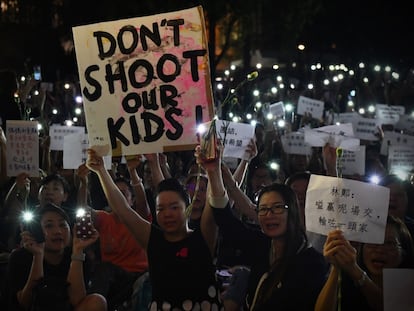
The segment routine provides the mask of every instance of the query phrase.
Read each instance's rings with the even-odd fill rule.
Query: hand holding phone
[[[24,231],[28,231],[30,232],[37,243],[43,243],[45,240],[44,233],[37,215],[30,211],[24,211],[22,215],[22,223],[21,230]]]
[[[76,217],[76,234],[78,238],[83,239],[87,239],[91,237],[94,234],[95,230],[92,220],[90,211],[81,208],[77,210]]]

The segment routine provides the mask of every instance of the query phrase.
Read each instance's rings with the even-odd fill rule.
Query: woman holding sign
[[[328,266],[322,255],[308,245],[306,236],[301,220],[296,195],[290,187],[283,184],[274,183],[263,187],[258,196],[257,212],[259,228],[249,227],[240,221],[232,212],[226,192],[209,195],[208,202],[213,208],[214,217],[223,237],[230,241],[244,253],[249,254],[249,266],[251,270],[248,283],[247,308],[254,311],[283,310],[313,310],[318,294],[325,281]],[[197,161],[202,164],[209,176],[209,184],[212,189],[217,185],[222,184],[222,175],[214,172],[221,172],[220,157],[213,161],[205,161],[199,146],[196,153]],[[292,293],[299,293],[298,299],[292,297]]]
[[[147,251],[148,258],[150,279],[152,287],[152,301],[148,310],[220,310],[221,306],[213,261],[213,255],[215,250],[216,230],[210,209],[204,208],[201,220],[200,229],[191,230],[188,226],[186,212],[186,208],[189,203],[189,199],[187,193],[181,184],[175,179],[166,179],[159,182],[156,200],[157,225],[152,224],[140,216],[131,208],[105,168],[102,159],[94,150],[90,148],[86,165],[93,171],[97,173],[110,206],[113,210],[126,225],[140,245]],[[212,195],[221,195],[225,191],[222,183],[211,189]],[[153,176],[161,173],[152,170]]]
[[[334,230],[329,233],[324,246],[324,256],[331,265],[329,277],[320,294],[316,304],[315,311],[336,310],[339,303],[342,311],[365,310],[383,310],[383,268],[414,268],[414,263],[413,242],[408,230],[404,223],[399,219],[392,216],[388,216],[386,226],[384,244],[365,244],[361,245],[359,253],[343,235],[340,230]],[[343,271],[341,281],[338,281],[339,270]]]

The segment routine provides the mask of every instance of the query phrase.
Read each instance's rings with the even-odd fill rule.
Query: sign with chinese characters
[[[310,114],[313,118],[321,120],[323,116],[324,104],[324,102],[322,101],[309,98],[300,95],[298,101],[297,114],[300,115]]]
[[[86,133],[75,133],[73,134],[65,135],[63,139],[63,169],[78,169],[80,165],[86,162],[87,156],[87,150],[89,146],[88,138]],[[111,168],[112,156],[105,156],[103,158],[106,170]]]
[[[284,152],[288,154],[310,155],[312,154],[312,148],[309,144],[305,142],[304,135],[304,133],[300,132],[290,132],[292,133],[287,133],[281,136],[281,140]]]
[[[410,146],[402,146],[399,145],[395,146],[389,146],[388,153],[388,171],[395,174],[399,175],[400,172],[405,172],[407,175],[409,172],[414,170],[414,145]]]
[[[348,240],[366,243],[382,244],[384,242],[386,219],[388,214],[389,196],[389,189],[383,186],[346,179],[326,176],[315,175],[311,175],[307,190],[305,208],[306,230],[325,235],[335,229],[339,229],[343,231],[345,236]]]
[[[7,137],[7,151],[6,156],[7,172],[7,176],[11,177],[19,175],[21,173],[26,173],[32,177],[39,177],[39,148],[38,125],[38,121],[8,120],[6,129]]]
[[[349,123],[345,124],[324,126],[317,128],[304,128],[305,138],[305,142],[314,147],[322,147],[328,144],[332,147],[339,147],[345,150],[352,150],[350,151],[358,150],[360,145],[360,140],[354,137],[353,126]]]
[[[223,140],[222,143],[224,144],[223,157],[230,157],[242,159],[248,159],[249,157],[247,153],[246,154],[246,149],[252,138],[254,138],[255,132],[254,126],[247,124],[228,121],[222,120],[216,120],[216,125],[217,137]]]
[[[153,15],[74,27],[73,31],[80,82],[84,105],[89,141],[91,146],[109,146],[108,152],[116,156],[193,149],[197,143],[196,129],[198,124],[212,120],[213,114],[213,105],[208,48],[203,9],[199,6],[184,10]]]
[[[382,155],[388,155],[388,150],[390,146],[410,147],[414,146],[414,136],[399,133],[390,131],[385,131],[384,134],[384,138],[382,139],[380,153]]]
[[[409,133],[412,135],[414,135],[414,116],[410,115],[401,115],[399,120],[395,125],[395,127],[396,129],[404,131],[404,133]]]
[[[391,106],[383,104],[376,104],[376,118],[378,121],[379,125],[386,124],[396,124],[399,120],[400,116],[405,114],[405,107],[403,106]]]
[[[342,156],[340,162],[342,166],[342,174],[350,176],[354,175],[358,175],[362,176],[365,175],[365,161],[366,147],[363,145],[359,147],[359,150],[352,151],[348,150],[343,150]]]
[[[64,136],[76,133],[83,133],[85,132],[85,128],[81,126],[68,126],[56,124],[52,124],[49,129],[50,143],[50,150],[56,150],[63,151]]]
[[[276,118],[280,118],[285,116],[285,110],[284,105],[282,101],[280,101],[269,105],[269,111],[272,115],[272,116]]]

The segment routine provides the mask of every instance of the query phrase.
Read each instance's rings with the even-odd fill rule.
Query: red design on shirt
[[[176,253],[176,257],[180,257],[185,258],[188,256],[188,248],[186,247],[184,248],[183,248],[179,251]]]

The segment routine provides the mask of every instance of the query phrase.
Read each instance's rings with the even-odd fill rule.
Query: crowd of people
[[[312,174],[337,176],[335,146],[313,147],[311,156],[288,154],[283,150],[279,131],[260,122],[256,124],[255,135],[246,148],[247,159],[238,159],[236,166],[230,166],[222,156],[223,144],[218,142],[214,159],[206,159],[202,145],[191,150],[119,157],[113,157],[110,170],[105,167],[103,158],[94,149],[88,149],[87,161],[75,170],[63,169],[61,151],[50,150],[50,138],[45,134],[39,138],[41,169],[39,177],[30,177],[25,172],[13,177],[7,176],[5,163],[7,150],[6,120],[23,119],[22,112],[10,107],[1,115],[0,142],[1,179],[0,230],[1,274],[0,301],[5,310],[246,310],[336,310],[339,304],[342,310],[383,310],[383,269],[400,268],[414,269],[414,227],[413,184],[388,172],[387,163],[379,151],[379,143],[365,142],[370,151],[364,176],[342,176],[365,182],[372,172],[381,173],[380,184],[391,189],[384,243],[380,244],[359,243],[347,240],[342,231],[335,229],[326,236],[307,231],[305,215],[306,190]],[[6,105],[15,105],[13,95],[18,89],[17,84],[7,87],[13,91],[3,97]],[[276,159],[279,163],[279,170],[271,169],[269,162]],[[23,213],[33,211],[32,222],[23,218]],[[378,160],[378,165],[370,165],[372,159]],[[20,99],[26,97],[21,90]]]

